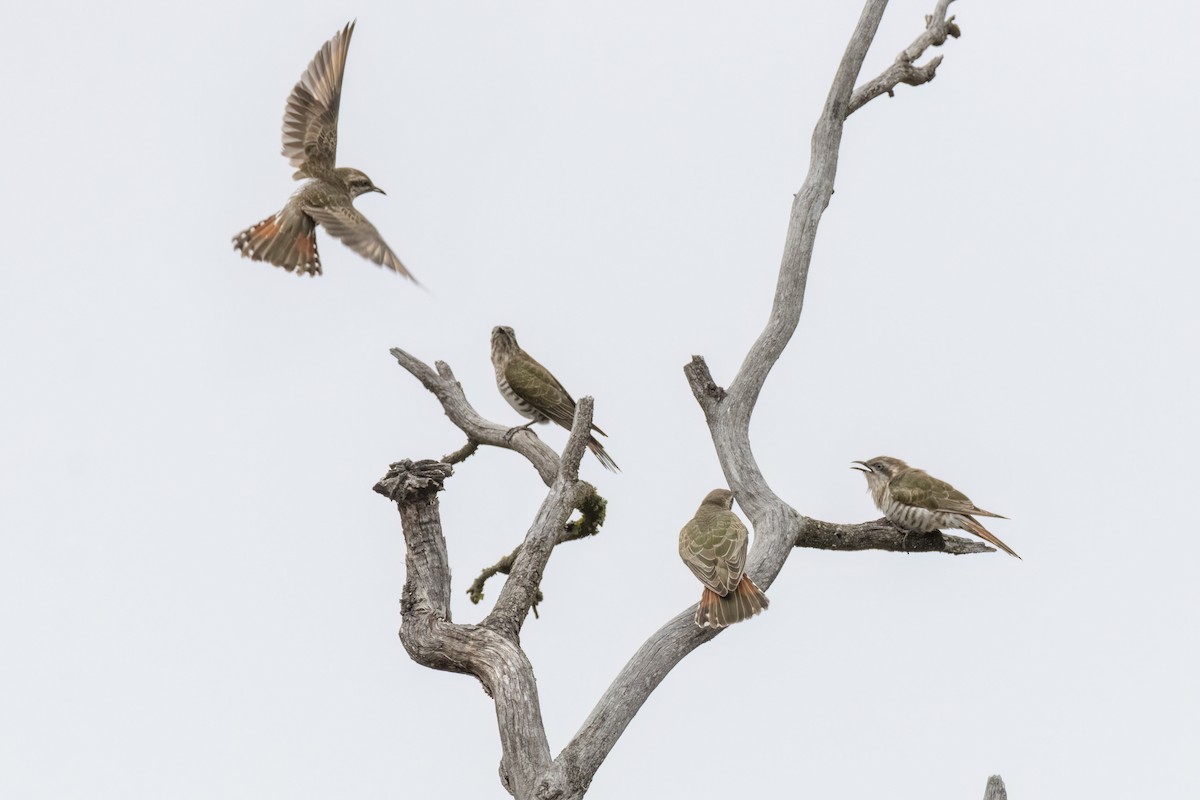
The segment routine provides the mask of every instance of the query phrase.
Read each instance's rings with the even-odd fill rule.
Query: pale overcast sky
[[[432,398],[387,355],[393,345],[452,365],[477,409],[504,425],[522,422],[494,389],[488,332],[502,323],[576,395],[592,394],[620,476],[585,458],[584,473],[610,501],[601,536],[562,547],[549,564],[540,616],[525,627],[553,753],[565,744],[624,662],[650,633],[700,596],[676,552],[678,530],[722,475],[680,367],[699,353],[726,384],[767,317],[791,201],[806,171],[810,133],[860,7],[857,3],[215,2],[203,4],[11,4],[3,10],[5,267],[0,273],[0,537],[0,796],[8,798],[503,798],[494,710],[475,680],[416,667],[397,641],[404,549],[396,508],[370,490],[392,460],[439,457],[464,443]],[[1198,211],[1197,6],[959,1],[953,8],[962,27],[933,83],[877,100],[848,120],[836,193],[820,228],[802,324],[766,386],[752,426],[757,458],[772,486],[803,514],[846,523],[878,517],[850,460],[890,453],[951,481],[983,507],[1009,516],[991,528],[1025,558],[796,551],[769,592],[771,609],[692,654],[663,682],[597,775],[589,797],[974,798],[1000,772],[1013,799],[1195,797],[1200,789],[1195,506],[1200,275],[1192,236]],[[341,110],[339,163],[364,169],[387,192],[357,202],[428,291],[366,262],[321,232],[325,276],[307,280],[236,256],[229,238],[281,207],[295,185],[279,149],[283,102],[318,47],[356,17]],[[545,489],[513,452],[484,450],[458,468],[441,500],[455,579],[455,621],[481,619],[463,592],[477,571],[520,541]],[[874,76],[917,34],[934,0],[895,0],[862,75]],[[560,449],[566,432],[542,426],[538,434]],[[731,686],[741,708],[727,730]]]

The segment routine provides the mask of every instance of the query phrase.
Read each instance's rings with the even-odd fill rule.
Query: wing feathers
[[[416,283],[415,279],[385,242],[373,224],[351,206],[338,206],[336,207],[305,207],[303,211],[325,228],[327,232],[339,239],[346,245],[360,255],[375,263],[393,270]]]
[[[311,176],[333,169],[336,162],[337,128],[341,89],[350,40],[354,27],[353,21],[324,44],[312,60],[291,93],[285,107],[283,130],[283,154],[297,170],[297,177]]]

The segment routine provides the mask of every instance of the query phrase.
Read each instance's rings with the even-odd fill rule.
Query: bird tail
[[[254,260],[267,262],[301,274],[320,275],[322,271],[317,246],[315,222],[304,213],[286,208],[233,237],[234,248],[244,256]]]
[[[620,472],[620,469],[614,460],[609,456],[601,443],[593,436],[589,436],[588,447],[604,467],[614,472]]]
[[[696,625],[703,627],[722,628],[747,619],[759,613],[769,606],[768,598],[750,578],[743,574],[736,588],[723,597],[705,586],[695,618]]]
[[[1021,558],[1017,553],[989,531],[981,524],[976,520],[969,516],[964,515],[963,519],[966,524],[966,529],[971,533],[1013,556],[1019,559]]]

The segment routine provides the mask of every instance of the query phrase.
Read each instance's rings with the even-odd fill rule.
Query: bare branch
[[[535,782],[548,771],[551,763],[533,670],[518,641],[519,628],[536,598],[538,583],[556,541],[577,501],[578,492],[592,488],[578,480],[578,470],[591,426],[593,403],[591,397],[580,400],[572,431],[551,488],[515,562],[495,608],[482,625],[453,625],[450,613],[450,571],[445,541],[441,527],[438,494],[453,471],[449,464],[431,461],[398,461],[376,485],[374,490],[398,504],[406,543],[406,581],[401,601],[402,621],[400,638],[413,661],[435,669],[476,675],[494,701],[502,746],[501,777],[507,789],[519,798],[533,797]],[[431,370],[416,362],[414,374],[445,391],[453,377],[443,374],[438,384]]]
[[[591,487],[578,481],[578,468],[591,431],[593,403],[592,397],[582,397],[577,405],[574,421],[557,476],[512,564],[510,574],[491,613],[481,623],[515,642],[525,619],[536,600],[542,574],[569,516],[579,502],[581,490],[588,491]]]
[[[813,549],[844,551],[876,550],[908,553],[939,552],[956,555],[996,552],[993,548],[979,541],[938,532],[920,533],[905,531],[884,518],[868,522],[853,524],[832,523],[804,517],[795,546]],[[480,572],[466,592],[474,605],[483,601],[486,581],[497,574],[509,574],[513,563],[521,548],[519,544],[514,550]],[[556,545],[595,534],[603,520],[603,510],[598,521],[593,520],[585,509],[581,517],[568,524],[557,538]],[[603,504],[603,499],[593,494],[580,505],[586,506],[591,498]],[[536,617],[536,603],[543,601],[539,595],[533,609]]]
[[[592,426],[594,403],[593,397],[583,396],[576,407],[575,415],[569,437],[562,456],[558,480],[567,483],[577,483],[579,478],[579,467],[584,451],[589,439]]]
[[[577,506],[581,516],[568,523],[557,537],[556,545],[588,537],[597,534],[605,519],[607,502],[593,490],[585,495]],[[484,596],[484,588],[487,580],[497,574],[508,574],[522,546],[518,545],[511,553],[502,557],[494,564],[484,569],[467,590],[467,594],[474,605],[480,603]],[[541,601],[540,595],[532,608],[536,617],[536,603]]]
[[[937,56],[924,65],[917,66],[913,62],[930,47],[942,46],[948,36],[957,38],[962,34],[953,17],[946,18],[947,9],[953,0],[939,0],[934,12],[926,17],[926,29],[903,51],[897,56],[893,64],[878,76],[854,90],[846,116],[853,113],[871,100],[885,93],[893,97],[893,89],[900,83],[915,86],[929,82],[935,77],[936,71],[942,60],[942,56]]]
[[[996,552],[993,548],[975,540],[935,532],[926,534],[906,531],[885,519],[856,524],[843,524],[831,523],[797,515],[798,528],[794,546],[818,549],[852,551],[873,549],[902,552],[943,552],[957,555],[990,552]],[[694,355],[691,361],[683,367],[693,392],[708,417],[717,407],[726,394],[724,389],[715,383],[704,359]]]
[[[751,347],[736,377],[726,390],[715,381],[702,357],[694,357],[684,370],[693,393],[705,415],[724,474],[741,507],[754,524],[755,537],[746,572],[764,589],[773,582],[793,547],[819,541],[836,542],[840,550],[859,545],[903,550],[903,532],[878,526],[835,526],[802,517],[771,490],[756,462],[749,441],[749,422],[765,380],[795,331],[802,309],[817,227],[833,193],[843,126],[850,111],[853,87],[886,5],[886,0],[867,0],[836,74],[821,115],[812,136],[809,172],[795,196],[772,308],[766,327]],[[695,648],[717,635],[714,631],[698,629],[692,621],[693,606],[666,624],[641,647],[606,691],[578,733],[556,759],[549,783],[581,797],[596,771],[637,711],[670,670]],[[940,537],[946,551],[970,552],[978,543]],[[943,20],[949,0],[939,0],[935,16]],[[936,550],[928,537],[921,537],[920,545]],[[936,38],[930,22],[923,37]]]
[[[936,532],[920,533],[907,531],[884,519],[855,524],[840,524],[805,518],[794,546],[817,549],[845,551],[878,550],[909,553],[940,552],[956,555],[996,552],[994,548],[975,540]]]
[[[658,686],[674,666],[693,650],[716,637],[721,629],[699,628],[694,621],[696,606],[694,605],[668,622],[647,640],[620,672],[572,740],[556,759],[548,782],[550,786],[570,786],[568,797],[582,797],[597,770],[647,698]]]
[[[453,624],[450,613],[450,572],[445,541],[441,527],[438,494],[453,471],[449,465],[432,461],[404,461],[393,464],[374,490],[398,504],[406,545],[406,580],[401,600],[402,622],[400,638],[412,660],[433,669],[476,675],[494,701],[503,753],[500,772],[507,788],[518,797],[532,797],[535,780],[551,766],[550,755],[540,711],[540,703],[532,667],[518,643],[484,626]]]
[[[374,487],[374,491],[397,503],[406,539],[406,582],[401,604],[422,613],[450,622],[450,572],[447,551],[441,529],[438,493],[443,489],[445,480],[454,473],[451,466],[428,460],[414,462],[407,460],[391,464],[387,473]]]
[[[491,566],[484,568],[468,588],[467,593],[472,603],[477,604],[483,600],[486,581],[497,574],[508,575],[516,558],[520,551],[522,545],[519,545],[508,554],[502,557]]]
[[[647,640],[617,676],[566,748],[548,767],[537,690],[516,639],[536,595],[539,580],[571,510],[591,488],[578,481],[577,469],[590,425],[592,405],[587,397],[580,404],[562,461],[534,436],[505,438],[506,429],[482,419],[469,404],[447,365],[438,361],[436,373],[402,350],[391,350],[397,360],[437,396],[448,416],[472,441],[517,450],[528,458],[551,489],[522,545],[508,559],[511,572],[494,609],[481,626],[454,626],[413,604],[401,632],[418,628],[433,641],[441,669],[458,667],[479,677],[495,695],[504,751],[502,774],[507,789],[517,796],[568,800],[584,796],[597,770],[641,706],[676,664],[720,631],[698,628],[693,621],[695,605],[678,615]],[[796,329],[802,309],[817,227],[833,193],[844,121],[851,111],[871,99],[864,94],[853,107],[854,85],[885,8],[887,0],[867,0],[840,63],[812,137],[809,171],[794,199],[770,318],[726,391],[715,382],[702,358],[696,357],[684,368],[693,393],[704,412],[727,483],[756,531],[746,571],[761,587],[770,587],[794,546],[829,546],[833,549],[865,548],[980,552],[988,549],[975,542],[937,535],[914,538],[882,521],[845,527],[802,517],[773,492],[756,463],[749,441],[749,420],[766,379]],[[936,63],[914,68],[911,63],[929,46],[958,31],[944,15],[950,0],[938,0],[936,11],[921,37],[903,55],[912,71],[896,76],[896,82],[931,79]],[[486,631],[472,646],[490,648],[488,655],[459,651],[446,643],[458,636],[474,636],[476,631]],[[404,644],[418,661],[420,638],[414,631]],[[523,681],[525,708],[509,684],[496,681]],[[401,501],[410,553],[415,550]]]
[[[771,491],[753,457],[749,441],[749,420],[764,381],[798,325],[817,226],[832,194],[842,129],[855,81],[886,5],[886,0],[868,0],[840,64],[813,136],[809,173],[794,200],[773,307],[768,324],[751,349],[727,393],[712,378],[702,359],[696,358],[685,369],[691,388],[706,417],[725,476],[739,503],[754,524],[755,540],[747,571],[760,586],[768,587],[783,565],[801,530],[802,518]],[[701,644],[716,636],[714,631],[697,628],[692,620],[694,607],[668,622],[641,647],[605,692],[578,733],[556,759],[548,784],[568,792],[571,797],[581,796],[608,753],[647,698],[677,663]]]
[[[469,440],[464,446],[450,454],[445,456],[440,460],[444,463],[453,465],[464,461],[476,452],[479,446],[479,442],[471,440]]]
[[[525,457],[535,468],[547,486],[551,485],[559,471],[558,455],[529,429],[521,430],[511,437],[507,436],[511,428],[486,420],[471,406],[448,364],[436,361],[436,372],[423,362],[400,348],[392,348],[390,352],[402,367],[415,377],[438,399],[451,422],[466,434],[469,441],[516,451]]]
[[[854,84],[886,6],[886,0],[867,0],[838,68],[824,106],[812,135],[809,171],[794,199],[772,308],[766,327],[752,346],[726,394],[706,415],[723,472],[741,507],[752,520],[756,535],[749,561],[750,570],[761,587],[767,587],[782,566],[796,534],[797,515],[770,489],[754,458],[749,439],[749,422],[763,384],[796,329],[803,307],[807,279],[817,228],[833,191],[843,127]],[[694,393],[698,385],[691,381]]]
[[[552,486],[562,466],[559,456],[535,434],[526,429],[509,436],[510,429],[482,418],[469,402],[448,364],[438,361],[436,371],[414,356],[399,348],[392,348],[390,352],[402,366],[438,399],[450,421],[467,435],[468,441],[462,448],[444,457],[441,463],[456,464],[471,456],[482,444],[514,450],[527,458],[548,486]],[[555,544],[578,539],[596,533],[604,518],[605,501],[585,482],[588,492],[577,492],[581,517],[563,530],[571,533],[581,527],[587,530],[576,535],[559,534]],[[521,548],[519,544],[509,555],[501,558],[493,565],[484,569],[466,591],[474,604],[482,601],[484,584],[497,573],[508,574]],[[587,436],[583,440],[586,447]]]

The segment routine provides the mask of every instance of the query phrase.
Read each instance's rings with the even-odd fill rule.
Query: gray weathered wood
[[[590,433],[593,414],[593,398],[585,396],[579,400],[570,437],[561,459],[559,471],[515,559],[495,605],[482,624],[500,631],[513,641],[517,641],[521,627],[535,601],[543,572],[568,518],[578,503],[581,491],[591,490],[579,481],[578,469]]]
[[[756,462],[749,440],[749,424],[757,399],[767,377],[799,323],[817,227],[833,193],[842,132],[857,77],[886,6],[886,0],[867,0],[838,68],[821,115],[812,136],[809,172],[793,203],[774,300],[766,327],[752,346],[728,391],[715,383],[702,359],[696,358],[684,368],[692,391],[706,418],[720,464],[739,505],[753,523],[755,537],[746,572],[762,587],[770,586],[801,537],[807,521],[772,491]],[[599,766],[646,699],[680,660],[719,633],[699,629],[690,621],[695,608],[680,613],[649,638],[617,676],[570,743],[555,760],[553,786],[565,785],[564,798],[581,798]],[[938,1],[943,14],[946,0]]]
[[[994,775],[989,777],[985,791],[984,800],[1007,800],[1007,791],[1001,776]]]
[[[851,114],[871,100],[885,93],[892,97],[894,87],[901,83],[916,86],[929,82],[935,77],[937,68],[942,63],[942,55],[937,56],[924,65],[918,66],[912,63],[930,47],[943,45],[948,36],[958,38],[960,32],[952,17],[945,16],[952,0],[939,0],[933,13],[926,17],[926,29],[903,51],[899,54],[892,65],[880,75],[856,89],[851,97],[847,114]]]
[[[473,408],[448,364],[442,361],[436,362],[436,372],[423,362],[400,348],[392,348],[390,352],[400,365],[421,382],[439,401],[452,423],[466,434],[470,442],[514,450],[530,461],[546,485],[550,486],[559,472],[559,456],[530,430],[521,430],[508,438],[509,428],[485,419]]]
[[[980,541],[938,532],[928,533],[915,533],[904,530],[884,518],[868,522],[853,524],[832,523],[803,517],[795,546],[816,549],[849,551],[878,550],[908,553],[941,552],[956,555],[996,552],[994,548]]]
[[[738,372],[726,390],[720,389],[701,360],[694,359],[685,369],[692,391],[705,415],[725,477],[740,506],[754,524],[755,542],[748,563],[749,572],[760,586],[767,587],[779,572],[798,533],[801,517],[772,491],[757,464],[749,441],[750,420],[764,382],[793,335],[803,309],[809,267],[818,226],[833,193],[843,129],[857,76],[886,6],[886,0],[867,0],[838,68],[824,106],[813,133],[808,174],[794,198],[772,308],[766,326],[749,351]]]
[[[593,401],[587,396],[579,401],[572,430],[550,490],[536,516],[493,611],[480,625],[456,625],[451,621],[449,560],[440,520],[438,493],[453,470],[450,465],[432,461],[394,463],[374,489],[398,504],[406,545],[406,580],[401,602],[402,622],[400,638],[411,658],[426,667],[476,675],[494,702],[502,747],[501,778],[508,791],[518,798],[533,797],[539,778],[550,770],[551,763],[534,672],[518,641],[519,629],[532,604],[553,544],[574,507],[578,492],[591,490],[578,480],[578,470],[591,426]]]
[[[532,668],[519,645],[520,628],[536,596],[537,587],[564,523],[586,487],[577,474],[591,420],[592,400],[582,398],[562,459],[529,431],[507,437],[508,429],[483,419],[469,403],[448,365],[437,361],[436,371],[399,348],[391,350],[397,361],[437,397],[450,420],[468,436],[468,445],[451,456],[456,462],[484,444],[516,450],[530,461],[550,490],[513,562],[495,607],[479,626],[453,624],[449,613],[449,572],[436,497],[453,468],[442,462],[400,462],[375,488],[399,505],[407,548],[401,639],[413,660],[433,668],[476,675],[495,701],[502,748],[501,779],[507,790],[521,800],[574,800],[585,795],[597,770],[648,697],[678,662],[720,632],[695,626],[693,606],[671,619],[642,645],[606,690],[576,734],[555,760],[550,758]],[[945,14],[951,0],[939,0],[921,35],[881,75],[854,90],[858,74],[887,4],[885,0],[867,0],[844,54],[812,136],[809,172],[794,199],[772,309],[766,325],[727,390],[720,388],[699,356],[684,368],[688,382],[706,418],[724,476],[756,532],[746,571],[764,588],[771,585],[793,548],[873,549],[967,553],[989,551],[984,544],[956,537],[907,535],[884,520],[856,525],[838,525],[803,517],[774,493],[757,465],[749,441],[749,422],[765,380],[795,331],[801,313],[817,227],[833,193],[844,121],[851,112],[903,82],[915,85],[933,79],[940,57],[919,68],[912,63],[928,48],[959,32]]]

